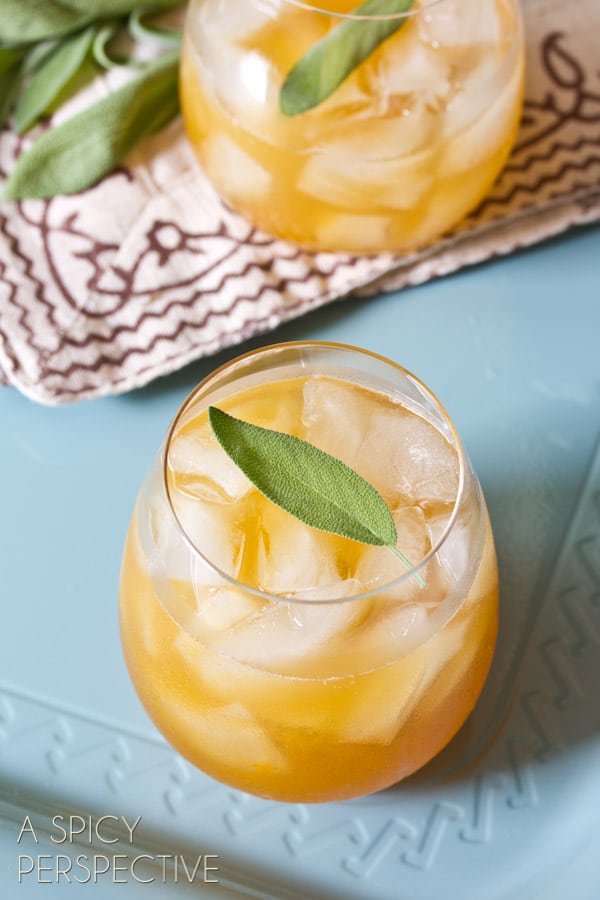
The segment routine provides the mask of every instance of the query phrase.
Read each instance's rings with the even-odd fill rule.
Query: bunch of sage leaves
[[[4,198],[14,200],[35,197],[44,198],[81,191],[91,186],[111,171],[145,137],[163,127],[177,115],[179,108],[177,77],[181,34],[178,29],[162,27],[155,22],[155,15],[181,5],[181,0],[0,0],[0,129],[10,117],[13,131],[23,134],[55,111],[61,104],[94,78],[101,70],[115,66],[131,66],[137,70],[135,76],[119,89],[58,125],[46,129],[19,158],[5,185]],[[141,62],[134,52],[119,54],[111,52],[111,46],[125,37],[133,49],[142,41],[160,41],[167,49],[150,62]]]

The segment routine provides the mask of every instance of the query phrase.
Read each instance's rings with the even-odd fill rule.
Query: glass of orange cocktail
[[[182,755],[214,778],[260,796],[293,801],[323,801],[363,795],[394,783],[421,767],[451,739],[473,708],[488,672],[496,638],[498,581],[493,538],[481,489],[452,423],[434,395],[416,377],[382,357],[341,344],[290,343],[259,349],[229,363],[204,380],[185,401],[140,492],[126,542],[121,579],[121,632],[126,661],[139,696],[156,725]],[[224,451],[208,421],[207,410],[214,405],[240,420],[296,437],[343,461],[377,490],[394,519],[400,553],[308,526],[265,497]]]
[[[368,252],[412,250],[433,241],[478,205],[501,171],[515,139],[522,104],[524,44],[517,0],[369,0],[356,8],[356,0],[320,0],[314,5],[294,0],[191,0],[187,14],[181,72],[181,100],[188,135],[206,172],[223,198],[260,228],[313,249]]]

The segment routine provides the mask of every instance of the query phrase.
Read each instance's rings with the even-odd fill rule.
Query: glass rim
[[[455,426],[445,407],[429,387],[409,370],[385,356],[363,348],[339,342],[310,340],[274,343],[258,348],[239,355],[216,368],[191,390],[180,405],[168,429],[164,443],[162,465],[162,485],[169,508],[177,528],[188,547],[194,554],[229,586],[252,594],[266,601],[317,605],[347,603],[376,596],[387,590],[392,590],[418,576],[439,551],[453,530],[465,492],[466,474],[466,453]],[[458,457],[458,486],[452,509],[445,527],[437,541],[420,561],[394,580],[362,592],[343,597],[316,600],[303,597],[272,593],[249,585],[223,570],[207,557],[189,536],[177,513],[170,490],[168,474],[169,449],[180,420],[201,393],[233,366],[253,358],[276,351],[300,349],[307,350],[313,348],[319,350],[340,350],[371,358],[395,370],[417,386],[439,411],[450,431]]]
[[[373,21],[378,22],[400,20],[404,20],[427,12],[431,9],[444,3],[447,0],[427,0],[421,5],[414,4],[407,10],[401,12],[378,14],[374,15],[370,14],[361,14],[356,11],[345,13],[327,9],[320,6],[316,3],[305,2],[305,0],[282,0],[283,3],[298,7],[307,11],[332,18],[344,20],[359,21]]]

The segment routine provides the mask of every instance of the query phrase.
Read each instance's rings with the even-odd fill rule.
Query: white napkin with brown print
[[[425,250],[405,257],[310,253],[257,231],[222,204],[198,167],[179,122],[144,143],[118,171],[82,195],[0,204],[0,381],[14,385],[34,400],[51,404],[130,390],[193,360],[272,329],[283,322],[343,296],[381,292],[419,283],[471,264],[527,246],[578,224],[600,221],[600,0],[522,0],[526,22],[528,71],[524,116],[517,145],[505,170],[490,196],[454,231]],[[0,179],[6,176],[20,150],[20,139],[6,129],[0,137]]]

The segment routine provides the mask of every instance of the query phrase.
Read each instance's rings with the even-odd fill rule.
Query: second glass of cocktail
[[[492,534],[481,490],[454,428],[440,404],[421,382],[398,366],[371,353],[336,344],[296,343],[267,347],[234,360],[204,381],[188,398],[174,420],[161,453],[140,492],[125,550],[121,591],[122,643],[132,680],[148,712],[169,741],[194,764],[217,779],[257,795],[291,801],[323,801],[358,796],[389,786],[422,766],[450,740],[473,708],[490,666],[496,636],[498,582]],[[265,497],[225,452],[209,423],[208,409],[214,407],[246,423],[299,438],[347,464],[379,492],[394,520],[398,552],[309,527]]]
[[[264,231],[317,250],[372,252],[412,250],[433,241],[473,209],[487,193],[505,163],[516,136],[522,103],[524,43],[518,0],[372,0],[356,7],[356,0],[326,0],[313,4],[294,0],[191,0],[187,15],[181,72],[181,101],[188,134],[204,168],[222,197]]]

